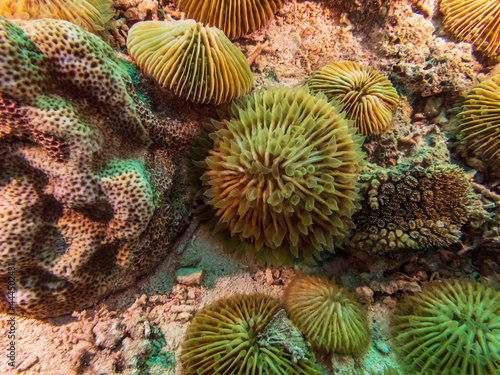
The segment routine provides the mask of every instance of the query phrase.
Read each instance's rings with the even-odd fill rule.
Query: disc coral
[[[222,30],[231,39],[236,39],[257,29],[265,24],[281,6],[281,0],[179,0],[178,5],[181,10],[186,13],[187,17],[207,25],[216,27]]]
[[[500,2],[496,0],[441,0],[440,9],[444,16],[444,24],[459,40],[472,43],[477,50],[481,51],[489,56],[497,56],[500,52]]]
[[[458,137],[478,158],[495,166],[500,166],[500,73],[482,82],[466,94],[458,115],[459,126],[459,132]]]
[[[433,282],[426,285],[421,292],[413,296],[406,296],[397,306],[391,320],[391,333],[403,367],[406,373],[421,375],[498,375],[500,371],[500,293],[477,282],[451,280],[442,282]]]
[[[281,345],[270,343],[263,346],[260,338],[273,318],[282,308],[278,301],[268,296],[257,294],[251,295],[235,295],[230,298],[219,300],[199,311],[186,331],[185,340],[182,344],[182,359],[184,374],[188,375],[193,374],[200,375],[223,374],[247,374],[251,375],[268,374],[319,375],[312,360],[306,358],[295,361],[293,355]]]
[[[276,88],[265,91],[258,91],[232,104],[224,115],[225,119],[206,124],[212,141],[202,145],[211,152],[203,161],[195,164],[203,169],[202,181],[206,189],[205,193],[207,204],[215,209],[209,215],[216,231],[223,229],[231,234],[233,250],[249,253],[259,259],[272,264],[290,263],[295,257],[313,262],[313,255],[319,259],[325,249],[333,253],[335,245],[342,241],[346,230],[346,223],[356,207],[357,193],[357,172],[363,156],[359,146],[362,140],[334,106],[330,105],[324,96],[312,96],[303,88],[293,89]]]
[[[353,120],[359,133],[368,136],[376,135],[386,130],[390,124],[399,99],[398,94],[388,79],[373,69],[353,62],[341,62],[326,65],[317,71],[311,78],[308,85],[313,93],[322,92],[331,100],[337,100],[342,106],[342,111],[345,111],[347,118]]]
[[[111,28],[110,22],[114,16],[114,10],[111,0],[2,0],[0,3],[0,15],[8,19],[25,19],[54,18],[68,21],[77,25],[93,33],[101,36],[107,39],[110,35],[106,35],[105,31]]]
[[[205,27],[200,23],[196,23],[193,19],[183,21],[151,21],[136,23],[129,31],[127,45],[130,55],[144,72],[155,79],[158,83],[170,89],[177,95],[197,103],[209,103],[217,105],[240,97],[248,92],[253,84],[253,77],[248,63],[242,52],[228,40],[222,31],[214,27]]]
[[[334,284],[324,277],[310,276],[295,278],[286,288],[284,294],[285,308],[291,320],[304,335],[313,348],[331,353],[360,354],[366,350],[370,340],[370,335],[365,312],[352,294]]]

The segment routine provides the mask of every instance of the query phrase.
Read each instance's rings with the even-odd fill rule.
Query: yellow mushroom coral
[[[253,77],[248,63],[243,53],[233,44],[229,40],[222,31],[214,27],[205,27],[191,19],[182,21],[150,21],[137,23],[129,31],[127,45],[130,55],[144,73],[152,77],[161,85],[171,90],[177,95],[197,103],[217,105],[242,96],[250,90],[253,84]]]

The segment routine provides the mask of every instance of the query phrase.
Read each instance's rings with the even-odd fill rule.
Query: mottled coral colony
[[[389,265],[384,270],[396,271],[409,258],[423,264],[443,250],[456,256],[474,250],[467,272],[447,271],[449,278],[425,283],[419,293],[401,296],[390,319],[390,331],[402,374],[500,375],[500,296],[491,279],[494,272],[470,272],[475,263],[490,256],[488,269],[498,269],[492,254],[500,250],[500,220],[498,188],[500,157],[500,74],[494,69],[475,83],[450,92],[453,102],[442,95],[425,100],[426,127],[408,112],[424,107],[424,97],[402,95],[411,91],[403,85],[395,87],[390,79],[402,69],[379,70],[358,61],[335,61],[316,66],[310,77],[299,77],[304,86],[273,85],[259,76],[257,89],[253,90],[252,57],[233,41],[264,27],[285,3],[279,0],[178,0],[182,14],[131,24],[126,44],[127,62],[106,43],[113,35],[113,4],[106,0],[60,1],[5,1],[0,4],[0,310],[8,311],[7,268],[15,263],[17,283],[16,312],[36,318],[52,317],[87,308],[119,288],[127,287],[164,259],[194,212],[215,233],[220,233],[226,249],[268,267],[306,266],[318,273],[334,268],[335,258],[362,264],[359,269],[376,270],[372,263]],[[283,301],[263,294],[239,294],[218,300],[200,309],[187,329],[180,356],[184,374],[321,374],[323,369],[314,354],[335,353],[362,357],[373,348],[367,309],[350,290],[353,283],[335,284],[344,277],[330,273],[329,277],[303,274],[294,278],[284,290]],[[486,65],[500,61],[500,6],[497,0],[441,0],[440,18],[447,37],[470,43]],[[190,109],[178,114],[155,110],[154,96],[165,95],[180,108],[194,108],[198,117],[188,118]],[[358,276],[358,285],[385,275]],[[398,369],[387,367],[385,374],[398,374]],[[429,268],[439,277],[439,264]],[[482,281],[466,279],[481,274]],[[447,103],[432,109],[433,102]]]

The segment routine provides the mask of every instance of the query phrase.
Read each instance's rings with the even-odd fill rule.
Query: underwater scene
[[[500,0],[0,0],[0,374],[102,375],[500,375]]]

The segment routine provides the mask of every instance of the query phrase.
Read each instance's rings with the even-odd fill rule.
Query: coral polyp
[[[348,221],[357,205],[357,172],[363,157],[360,147],[362,140],[334,106],[328,103],[324,96],[312,96],[303,88],[293,89],[275,88],[270,90],[256,92],[232,104],[224,115],[224,119],[206,124],[213,145],[208,156],[196,165],[203,169],[202,181],[205,187],[206,203],[212,207],[211,221],[216,230],[224,230],[233,237],[234,250],[248,253],[265,262],[272,264],[290,263],[295,257],[308,261],[321,257],[325,250],[332,252],[342,241],[348,226]],[[205,148],[212,146],[207,141]]]
[[[356,127],[361,134],[368,136],[376,135],[385,131],[390,124],[399,99],[397,92],[387,78],[372,68],[353,62],[341,62],[326,65],[317,71],[311,78],[308,84],[312,92],[322,92],[331,100],[337,100],[342,106],[342,110],[346,112],[346,117],[354,122]]]

